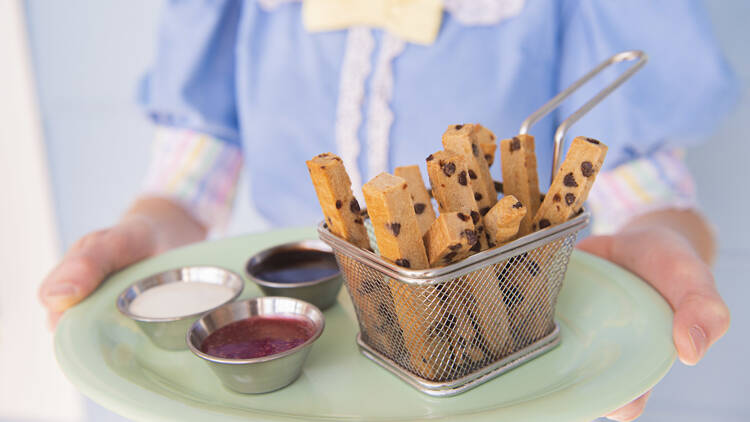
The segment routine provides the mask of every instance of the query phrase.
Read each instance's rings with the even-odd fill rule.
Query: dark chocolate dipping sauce
[[[280,353],[299,346],[312,337],[315,331],[312,323],[305,319],[290,317],[266,317],[256,316],[231,323],[210,334],[203,342],[200,348],[203,353],[222,358],[233,359],[249,359],[262,357]]]
[[[249,272],[255,277],[262,280],[275,283],[300,283],[309,282],[326,278],[333,276],[339,272],[335,258],[331,253],[312,250],[299,251],[278,252],[269,257],[260,265]]]

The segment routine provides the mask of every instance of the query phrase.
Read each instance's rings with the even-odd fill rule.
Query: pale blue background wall
[[[153,37],[161,2],[152,0],[108,1],[78,0],[59,1],[29,0],[27,6],[31,46],[37,73],[37,80],[62,242],[66,247],[82,234],[114,222],[137,191],[146,163],[152,129],[134,104],[136,82],[151,59]],[[716,135],[702,146],[690,151],[688,160],[698,179],[699,194],[705,210],[716,223],[721,243],[716,275],[722,292],[733,312],[733,325],[729,333],[697,368],[689,368],[677,364],[655,392],[643,421],[679,420],[684,421],[722,420],[737,421],[750,419],[750,405],[746,398],[750,385],[750,370],[744,350],[750,349],[750,314],[747,303],[750,298],[750,251],[747,218],[750,203],[747,179],[750,148],[750,33],[747,20],[750,15],[750,1],[712,1],[708,4],[717,35],[743,83],[742,103]],[[231,233],[261,229],[263,225],[249,206],[243,188]],[[118,420],[96,406],[89,404],[90,420]]]

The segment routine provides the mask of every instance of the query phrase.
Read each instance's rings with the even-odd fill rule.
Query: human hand
[[[695,245],[678,230],[661,224],[634,225],[612,236],[593,236],[583,240],[578,246],[582,250],[599,256],[626,268],[651,284],[667,301],[674,311],[673,330],[673,339],[680,360],[687,365],[695,365],[703,357],[710,346],[725,334],[729,326],[730,317],[729,310],[718,293],[711,270],[699,254]],[[607,415],[608,418],[620,421],[631,421],[643,413],[650,391],[637,399]]]
[[[99,284],[109,275],[135,262],[169,249],[206,238],[207,229],[179,204],[168,199],[157,197],[144,197],[135,202],[122,221],[113,227],[88,234],[76,242],[65,255],[62,261],[44,280],[39,290],[39,299],[47,310],[49,326],[53,329],[64,311],[82,300],[96,289]]]
[[[82,300],[95,290],[100,283],[110,274],[124,267],[153,254],[155,250],[155,235],[152,226],[144,218],[129,218],[110,228],[90,233],[75,242],[59,263],[44,280],[39,290],[39,298],[48,313],[48,325],[53,329],[64,311]]]

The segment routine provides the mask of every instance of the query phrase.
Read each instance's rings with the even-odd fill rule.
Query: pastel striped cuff
[[[224,230],[230,217],[242,164],[242,152],[239,147],[210,136],[188,130],[158,126],[153,144],[150,166],[143,184],[142,194],[163,197],[179,202],[199,221],[208,228],[214,230]]]
[[[592,234],[611,234],[623,227],[629,220],[646,213],[671,208],[684,209],[696,207],[696,191],[692,177],[684,162],[684,151],[679,149],[658,151],[639,159],[628,162],[612,170],[600,173],[588,198],[587,205],[593,216]]]

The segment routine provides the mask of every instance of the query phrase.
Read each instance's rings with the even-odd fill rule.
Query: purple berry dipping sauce
[[[228,324],[209,335],[202,343],[200,349],[204,353],[217,357],[229,359],[253,359],[277,354],[294,348],[304,343],[313,336],[315,329],[313,324],[306,319],[295,317],[285,317],[281,316],[269,317],[256,316]]]

